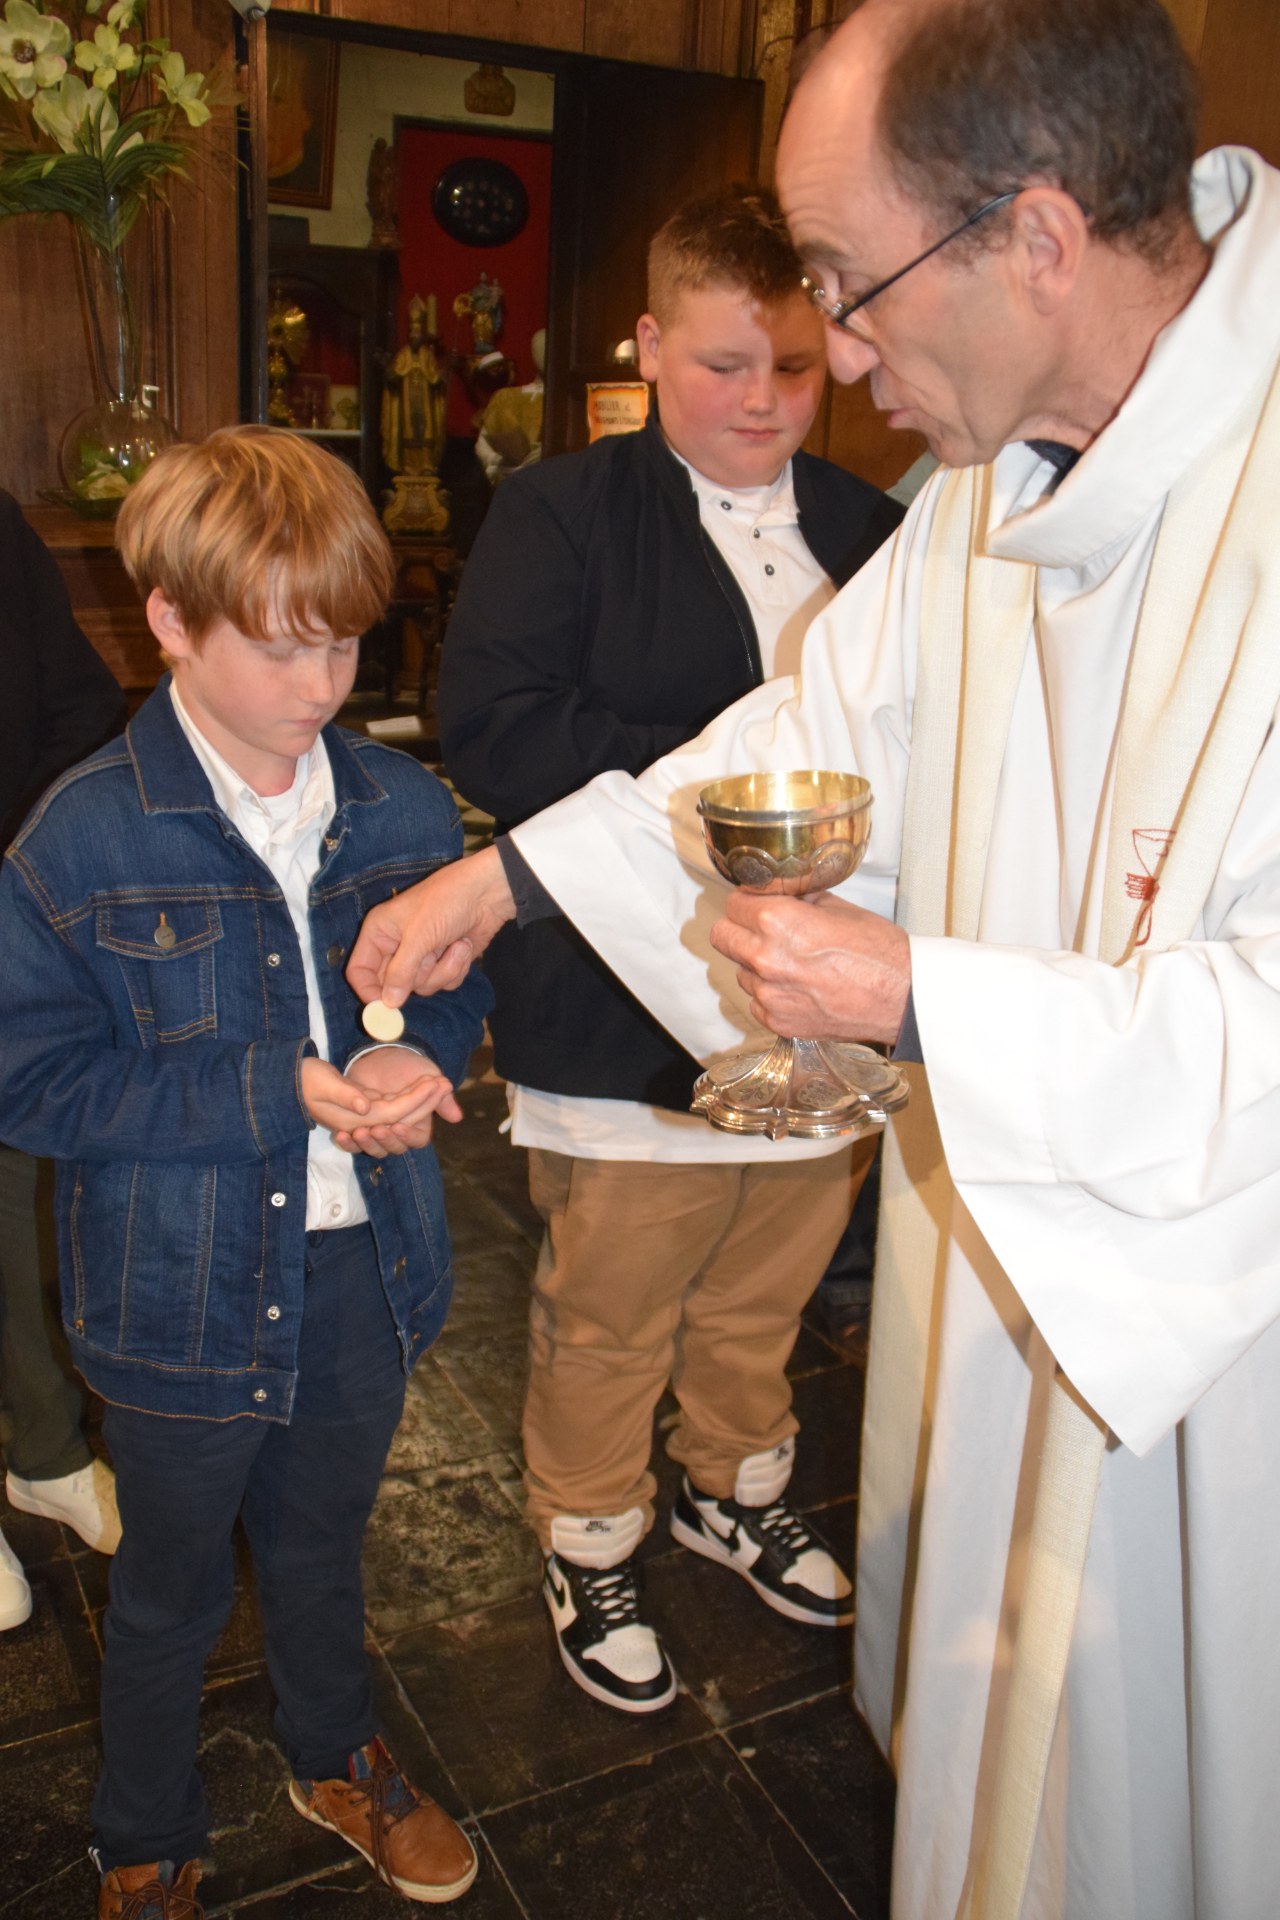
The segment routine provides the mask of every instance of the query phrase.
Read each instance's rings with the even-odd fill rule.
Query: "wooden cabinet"
[[[320,442],[357,470],[375,506],[380,506],[383,477],[380,443],[380,414],[385,367],[393,347],[397,290],[397,256],[385,250],[275,244],[269,250],[269,302],[294,303],[306,315],[308,341],[284,389],[293,406],[295,429]],[[355,426],[332,411],[335,391],[353,387],[359,410]]]

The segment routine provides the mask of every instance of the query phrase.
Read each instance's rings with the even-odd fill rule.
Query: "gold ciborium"
[[[755,891],[801,895],[826,890],[846,880],[860,864],[870,833],[872,795],[868,781],[859,776],[827,770],[748,774],[718,781],[702,791],[698,807],[706,843],[716,869],[733,884]],[[905,1103],[909,1090],[901,1073],[872,1048],[851,1042],[778,1039],[768,1049],[741,1053],[705,1072],[694,1086],[693,1108],[723,1130],[814,1138],[861,1134],[883,1125],[888,1113]]]

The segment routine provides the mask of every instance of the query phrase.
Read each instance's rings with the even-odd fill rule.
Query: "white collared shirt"
[[[320,994],[309,919],[309,889],[319,867],[321,836],[334,814],[336,799],[332,771],[322,739],[297,761],[293,783],[283,794],[270,796],[258,795],[197,728],[180,699],[176,683],[171,683],[170,696],[178,722],[209,780],[218,806],[269,870],[282,891],[299,944],[307,992],[310,1033],[321,1059],[330,1059],[327,1030]],[[353,1156],[337,1146],[328,1130],[316,1124],[308,1135],[306,1230],[338,1229],[366,1222],[368,1215],[355,1173]]]
[[[773,483],[751,488],[729,489],[707,478],[676,453],[688,473],[698,504],[702,526],[715,544],[747,600],[757,635],[764,679],[798,670],[803,637],[809,625],[835,595],[837,589],[807,546],[801,534],[790,460]]]

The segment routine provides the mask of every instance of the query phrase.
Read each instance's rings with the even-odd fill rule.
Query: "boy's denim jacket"
[[[102,1397],[159,1414],[289,1420],[304,1295],[308,1116],[300,1098],[300,1062],[314,1052],[299,944],[281,889],[220,809],[173,712],[166,678],[121,738],[60,779],[31,815],[0,871],[0,1139],[58,1162],[59,1249],[64,1318],[76,1363]],[[339,1066],[365,1039],[343,967],[367,910],[461,853],[461,827],[449,793],[409,757],[330,726],[324,732],[337,794],[311,893],[311,930],[332,1058]],[[439,1163],[430,1148],[379,1161],[358,1155],[356,1165],[407,1370],[441,1329],[452,1287]],[[462,1075],[492,995],[475,971],[458,991],[414,1002],[414,1038],[455,1083]]]

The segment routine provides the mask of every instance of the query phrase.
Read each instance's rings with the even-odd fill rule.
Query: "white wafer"
[[[400,1010],[387,1005],[380,999],[375,999],[364,1006],[362,1013],[362,1023],[366,1032],[374,1039],[385,1042],[393,1042],[401,1038],[405,1029],[405,1021]]]

